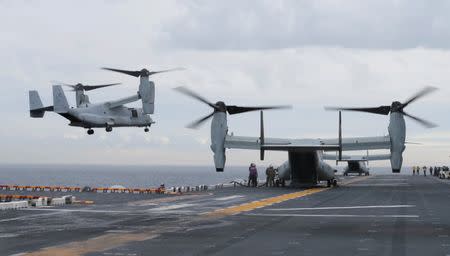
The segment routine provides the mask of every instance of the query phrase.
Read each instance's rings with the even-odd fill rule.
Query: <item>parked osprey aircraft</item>
[[[252,137],[236,136],[228,134],[227,113],[232,114],[264,109],[272,109],[268,107],[259,108],[255,107],[250,108],[233,106],[228,106],[221,102],[214,104],[197,94],[184,87],[175,89],[206,104],[213,108],[213,112],[189,125],[188,127],[193,128],[197,127],[202,123],[212,117],[211,128],[211,149],[214,154],[215,167],[217,172],[224,172],[227,148],[260,150],[260,157],[263,161],[265,151],[288,151],[288,160],[277,168],[280,179],[291,180],[291,186],[306,186],[314,185],[321,181],[327,181],[328,185],[336,185],[335,170],[324,161],[324,151],[338,151],[340,160],[342,157],[342,151],[354,151],[378,149],[389,149],[392,171],[396,173],[400,172],[402,164],[402,156],[405,146],[405,124],[403,116],[406,115],[430,127],[431,123],[411,116],[402,110],[409,104],[433,90],[430,88],[426,88],[404,103],[393,102],[392,106],[382,107],[385,112],[390,113],[390,123],[388,128],[389,136],[342,138],[341,121],[341,115],[339,115],[339,137],[334,139],[300,139],[278,138],[266,138],[264,134],[263,115],[261,110],[260,137]]]
[[[135,94],[121,99],[99,103],[90,103],[88,97],[83,93],[86,91],[113,85],[115,84],[88,86],[80,84],[74,85],[69,85],[76,91],[77,108],[70,107],[67,100],[61,85],[53,85],[53,106],[44,107],[37,91],[34,90],[29,92],[30,116],[34,118],[43,118],[45,111],[52,111],[64,117],[70,121],[69,125],[86,128],[89,135],[94,133],[93,128],[105,128],[106,132],[111,132],[114,127],[145,127],[144,131],[148,133],[150,125],[154,123],[149,114],[154,114],[155,87],[154,82],[149,80],[149,76],[159,73],[173,70],[153,71],[149,71],[145,68],[140,71],[131,71],[106,68],[102,69],[128,74],[140,78],[139,91]],[[130,108],[123,105],[134,102],[139,100],[142,102],[142,108]]]
[[[347,166],[344,169],[343,175],[346,176],[350,173],[356,173],[360,175],[370,175],[369,169],[368,165],[369,161],[382,160],[389,160],[391,156],[388,154],[369,155],[368,150],[366,156],[364,156],[342,155],[339,160],[339,155],[328,154],[324,154],[323,157],[324,160],[336,160],[336,166],[339,161],[347,162]]]

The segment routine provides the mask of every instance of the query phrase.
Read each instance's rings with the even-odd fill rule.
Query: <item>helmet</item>
[[[250,166],[254,167],[257,166],[253,163],[252,162]]]

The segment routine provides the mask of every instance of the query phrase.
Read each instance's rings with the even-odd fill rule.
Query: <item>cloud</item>
[[[0,138],[7,147],[0,151],[0,162],[44,162],[73,163],[81,160],[86,163],[155,164],[212,164],[211,153],[208,145],[209,123],[195,131],[184,129],[185,125],[210,112],[210,108],[174,92],[171,88],[186,84],[213,102],[219,100],[238,105],[265,105],[292,104],[294,108],[288,111],[268,111],[265,115],[267,137],[333,137],[337,135],[337,113],[323,111],[323,105],[376,106],[396,100],[404,100],[424,85],[434,85],[442,89],[410,106],[407,111],[439,124],[438,132],[444,132],[432,141],[438,141],[450,128],[450,122],[447,117],[450,77],[447,66],[450,61],[448,3],[441,1],[228,1],[167,1],[156,4],[148,1],[90,2],[87,10],[85,3],[65,2],[0,1],[0,9],[5,10],[0,17],[0,29],[3,34],[0,44],[1,85],[4,93],[0,95],[4,123],[0,126]],[[53,113],[46,113],[44,119],[29,119],[27,90],[38,89],[45,105],[52,105],[50,81],[95,83],[124,82],[122,86],[89,92],[91,101],[96,102],[125,97],[136,93],[138,82],[136,78],[99,70],[104,65],[120,68],[138,69],[142,67],[161,69],[182,66],[188,70],[152,76],[156,84],[156,112],[152,117],[156,122],[147,134],[140,128],[116,128],[110,134],[98,128],[93,136],[87,136],[84,129],[67,126],[68,121]],[[344,136],[363,136],[386,135],[388,118],[380,116],[345,112],[343,116]],[[259,122],[257,112],[228,117],[229,130],[236,135],[259,136]],[[408,146],[404,162],[448,160],[442,152],[450,151],[448,147],[425,154],[423,147]],[[245,164],[259,157],[257,151],[227,150],[228,165]],[[429,132],[407,119],[408,137],[414,138]],[[269,154],[267,158],[274,164],[286,160],[286,153]],[[74,96],[68,92],[67,97],[73,106]]]
[[[84,136],[79,134],[73,133],[66,133],[62,136],[66,139],[73,140],[78,140],[84,137]]]
[[[170,138],[166,136],[145,136],[145,141],[151,144],[164,145],[169,145],[170,143]]]
[[[210,140],[208,138],[204,137],[200,137],[196,139],[198,143],[202,145],[206,145],[208,144]]]
[[[162,26],[164,38],[160,43],[169,47],[208,50],[230,49],[237,50],[293,48],[305,46],[315,46],[376,49],[399,49],[420,47],[435,48],[448,48],[450,44],[450,18],[447,14],[450,10],[450,2],[442,0],[432,1],[421,0],[417,1],[397,0],[371,0],[367,1],[351,0],[329,0],[307,1],[290,0],[282,1],[265,0],[256,2],[234,0],[230,1],[200,1],[180,2],[180,14]]]

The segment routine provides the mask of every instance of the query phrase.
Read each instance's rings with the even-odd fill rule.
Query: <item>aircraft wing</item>
[[[390,149],[391,145],[389,136],[380,136],[376,137],[358,137],[342,138],[342,151],[354,151],[365,150],[386,149]],[[325,145],[334,145],[339,144],[339,139],[321,139],[320,141]]]
[[[341,161],[368,161],[385,160],[389,160],[390,158],[390,154],[377,154],[375,155],[362,156],[342,155]],[[338,156],[333,154],[323,154],[323,159],[326,160],[337,160],[338,158]]]
[[[265,144],[261,145],[259,137],[251,137],[239,136],[227,135],[225,141],[225,148],[249,149],[258,150],[262,149],[266,150],[281,151],[312,151],[317,150],[334,151],[339,150],[339,145],[335,144],[330,144],[326,145],[321,142],[321,140],[315,139],[294,139],[272,138],[264,138],[264,143]]]
[[[114,108],[121,106],[128,103],[134,102],[140,99],[140,96],[137,94],[132,96],[120,99],[119,100],[109,101],[105,103],[106,106],[111,109]]]
[[[339,150],[339,139],[296,139],[274,138],[264,138],[264,145],[262,145],[262,149],[266,150],[285,151],[309,151],[314,150],[335,151]],[[379,149],[390,149],[390,140],[389,136],[381,136],[377,137],[364,137],[342,138],[342,151],[348,151],[370,150]],[[225,148],[250,149],[257,150],[261,150],[260,138],[258,137],[237,136],[231,135],[227,135],[225,141]]]

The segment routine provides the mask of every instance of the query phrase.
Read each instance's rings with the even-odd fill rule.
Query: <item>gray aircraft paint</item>
[[[211,149],[214,154],[214,159],[215,167],[217,172],[223,172],[226,160],[225,151],[226,150],[224,145],[226,136],[228,131],[227,120],[227,114],[224,112],[220,112],[218,111],[214,113],[211,123]]]
[[[82,107],[87,107],[88,104],[90,104],[89,97],[84,92],[84,90],[76,90],[75,92],[76,104],[77,108]]]
[[[52,87],[53,95],[53,100],[54,112],[60,114],[68,113],[70,109],[67,99],[61,86],[57,85],[55,85]]]
[[[155,86],[153,82],[149,80],[149,76],[141,76],[140,78],[139,91],[139,95],[142,101],[143,113],[146,114],[154,114],[155,93]]]
[[[393,173],[394,172],[400,172],[402,165],[403,158],[402,155],[405,149],[406,129],[405,121],[402,113],[396,112],[390,112],[390,120],[388,130],[391,142],[391,149],[390,147],[391,156],[390,160]]]

